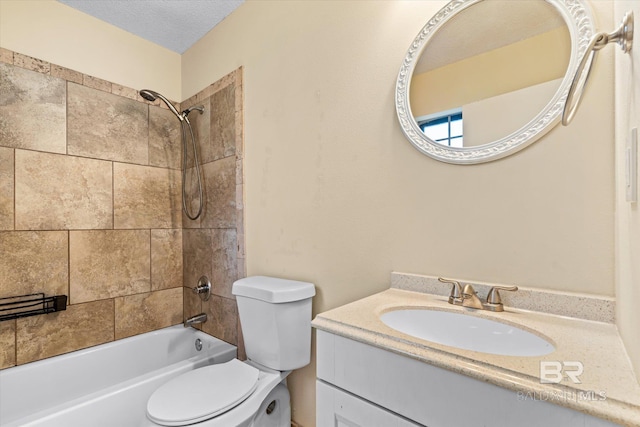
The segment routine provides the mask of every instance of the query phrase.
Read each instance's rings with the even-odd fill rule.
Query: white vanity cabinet
[[[533,400],[515,392],[456,373],[404,356],[318,329],[317,334],[317,427],[410,427],[423,425],[430,427],[476,427],[480,426],[501,427],[611,427],[616,425],[573,410],[540,400]]]
[[[316,382],[317,416],[317,427],[329,426],[334,427],[419,427],[420,425],[403,418],[396,414],[342,390],[334,386],[319,380]]]

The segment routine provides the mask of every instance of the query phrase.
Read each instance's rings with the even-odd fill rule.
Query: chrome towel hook
[[[634,23],[634,18],[633,11],[629,11],[625,15],[619,27],[613,33],[600,32],[593,35],[578,67],[568,92],[562,115],[562,123],[565,127],[571,122],[574,116],[583,95],[597,52],[611,42],[617,42],[620,46],[624,53],[630,52],[633,43]]]

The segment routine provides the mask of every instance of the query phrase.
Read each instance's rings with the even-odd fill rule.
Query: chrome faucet
[[[184,322],[184,327],[187,327],[192,326],[195,324],[199,324],[203,323],[207,321],[207,315],[206,313],[202,313],[197,315],[196,315],[186,319]]]
[[[504,311],[504,307],[498,290],[513,291],[517,291],[519,287],[515,286],[508,287],[502,286],[495,286],[490,289],[485,303],[482,302],[471,284],[466,284],[463,289],[458,281],[447,279],[441,277],[437,279],[441,282],[453,284],[451,292],[448,300],[449,304],[458,305],[469,308],[499,312]]]
[[[478,297],[477,294],[472,285],[466,284],[463,291],[462,298],[463,298],[462,302],[462,306],[465,307],[477,309],[484,309],[483,303],[481,301]]]

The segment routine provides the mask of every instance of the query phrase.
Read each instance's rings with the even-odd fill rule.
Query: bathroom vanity
[[[393,273],[391,289],[318,315],[312,324],[317,329],[317,426],[407,427],[424,425],[429,427],[464,426],[520,427],[537,426],[592,427],[640,425],[640,390],[613,321],[613,303],[610,299],[521,288],[519,292],[504,298],[505,307],[502,313],[473,310],[447,303],[449,288],[432,277]],[[537,335],[554,346],[547,354],[532,356],[493,354],[444,345],[418,338],[390,327],[381,320],[382,315],[398,310],[422,310],[451,312],[497,322]],[[489,286],[474,283],[479,295],[486,295]],[[540,370],[544,362],[551,370]]]

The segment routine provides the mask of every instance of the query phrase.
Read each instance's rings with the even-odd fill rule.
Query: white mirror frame
[[[429,20],[412,43],[403,61],[396,83],[395,99],[397,114],[403,133],[419,151],[439,161],[455,164],[475,164],[493,161],[510,155],[526,147],[541,137],[559,123],[570,86],[580,60],[587,49],[590,39],[594,32],[593,18],[585,0],[543,0],[555,7],[563,18],[568,27],[571,40],[571,49],[569,65],[560,86],[548,104],[530,121],[515,132],[501,139],[479,146],[462,148],[450,147],[439,144],[427,137],[420,129],[412,113],[409,96],[410,84],[413,72],[422,52],[437,30],[445,24],[458,13],[483,0],[452,0]]]

